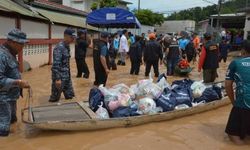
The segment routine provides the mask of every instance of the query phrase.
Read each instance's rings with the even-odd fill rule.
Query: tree
[[[138,11],[134,10],[135,14],[136,18],[137,17],[141,24],[153,26],[156,25],[160,25],[164,22],[164,18],[163,14],[155,13],[148,9],[142,9]]]
[[[100,3],[100,8],[107,7],[116,7],[118,4],[118,0],[100,0],[99,5]]]
[[[91,8],[91,10],[95,10],[99,8],[108,7],[116,7],[118,4],[118,0],[99,0],[96,2],[92,3]]]
[[[197,22],[204,20],[210,17],[210,15],[216,14],[218,13],[217,6],[218,5],[210,5],[212,6],[202,7],[204,8],[198,7],[197,7],[189,9],[176,12],[167,17],[166,20],[194,20]],[[238,9],[246,7],[245,6],[245,1],[247,0],[229,0],[222,4],[221,13],[236,13]]]

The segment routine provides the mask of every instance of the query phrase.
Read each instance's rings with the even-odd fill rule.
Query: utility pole
[[[216,27],[219,32],[220,26],[220,20],[221,10],[222,4],[222,0],[218,0],[218,12],[217,23]]]
[[[138,11],[140,11],[140,0],[138,0]]]

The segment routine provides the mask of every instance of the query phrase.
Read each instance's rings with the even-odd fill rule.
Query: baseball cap
[[[7,39],[10,40],[11,40],[18,43],[23,44],[28,42],[26,33],[25,33],[20,30],[15,28],[16,29],[12,29],[7,35]]]
[[[157,36],[153,33],[150,33],[149,35],[149,39],[155,39],[156,37]]]
[[[76,37],[75,30],[71,28],[66,28],[64,32],[65,35],[70,35],[68,36]]]

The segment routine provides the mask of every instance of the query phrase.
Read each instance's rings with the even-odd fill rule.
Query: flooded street
[[[37,131],[26,126],[21,122],[21,108],[25,106],[26,91],[24,91],[24,98],[18,101],[18,122],[15,129],[15,132],[6,138],[0,138],[0,150],[12,150],[16,149],[21,150],[90,150],[154,150],[194,150],[249,150],[250,146],[234,146],[229,140],[224,132],[231,106],[231,105],[207,112],[174,120],[157,123],[153,123],[135,127],[125,128],[120,128],[97,131],[85,132]],[[47,104],[50,93],[51,75],[50,66],[46,66],[44,67],[32,70],[32,71],[23,73],[23,78],[29,81],[33,90],[33,105]],[[92,62],[92,58],[87,58],[87,62],[91,73],[90,75],[90,79],[76,78],[76,73],[75,60],[71,59],[71,69],[73,84],[78,101],[87,101],[89,90],[91,89],[94,79],[94,75]],[[139,76],[129,75],[130,64],[129,64],[127,59],[127,66],[119,66],[117,71],[111,71],[107,83],[107,87],[117,84],[122,83],[129,85],[136,83],[140,79],[144,79],[144,66],[141,67],[141,71]],[[221,63],[219,71],[219,79],[216,81],[224,80],[225,72],[229,62],[227,64]],[[202,76],[198,73],[196,67],[189,77],[192,79],[200,80]],[[179,77],[173,77],[168,79],[169,84],[172,80],[182,79]],[[162,72],[166,71],[166,67],[162,65],[160,70]]]

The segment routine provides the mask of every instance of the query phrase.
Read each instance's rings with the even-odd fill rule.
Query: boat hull
[[[200,105],[186,109],[180,110],[176,110],[168,112],[159,113],[150,115],[145,115],[130,117],[119,118],[101,119],[96,118],[92,113],[92,115],[89,119],[85,119],[80,121],[57,121],[39,122],[35,122],[29,121],[28,117],[28,109],[26,109],[22,110],[22,119],[25,124],[28,124],[36,128],[44,130],[55,130],[76,131],[80,131],[78,130],[84,131],[97,130],[113,128],[125,127],[136,126],[149,123],[155,122],[166,121],[183,117],[197,114],[215,109],[225,106],[229,104],[230,104],[230,99],[229,101],[228,97],[224,97],[223,99]],[[84,106],[82,107],[86,109],[86,105],[84,105],[84,103],[79,102],[79,105]]]

